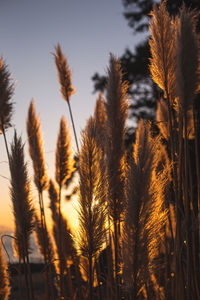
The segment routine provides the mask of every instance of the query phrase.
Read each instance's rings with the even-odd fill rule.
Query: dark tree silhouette
[[[135,48],[133,52],[129,49],[126,49],[124,53],[120,58],[122,62],[122,67],[124,74],[124,79],[129,82],[130,87],[128,92],[132,100],[130,107],[130,118],[134,119],[136,125],[140,117],[153,120],[155,116],[156,104],[161,95],[161,91],[153,82],[150,77],[149,68],[150,49],[149,51],[148,39],[146,39],[139,43]],[[148,32],[148,18],[154,3],[158,3],[161,1],[145,0],[122,0],[125,10],[124,15],[128,22],[128,24],[133,30],[133,34]],[[167,0],[167,8],[170,14],[174,16],[176,15],[183,2],[184,2],[187,7],[192,8],[200,9],[200,0]],[[94,85],[94,91],[104,91],[106,83],[106,77],[95,73],[92,78]],[[135,128],[130,128],[128,132],[128,138],[133,133]],[[198,24],[198,29],[200,29],[200,20]]]

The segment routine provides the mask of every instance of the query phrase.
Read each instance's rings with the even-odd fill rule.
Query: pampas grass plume
[[[175,87],[175,63],[174,40],[173,38],[174,34],[174,27],[170,18],[169,14],[166,9],[166,1],[164,1],[159,5],[158,9],[155,3],[151,14],[152,18],[150,22],[149,30],[150,28],[151,37],[149,41],[150,49],[152,58],[150,58],[150,70],[152,78],[165,93],[165,97],[168,94],[174,95]]]
[[[158,161],[158,157],[157,152],[159,149],[160,136],[157,137],[153,140],[150,135],[150,124],[146,123],[142,120],[140,120],[136,134],[136,139],[133,156],[130,160],[129,169],[127,175],[127,204],[125,217],[124,236],[124,241],[125,245],[124,250],[124,255],[125,263],[124,268],[125,277],[127,282],[128,288],[132,289],[133,300],[142,292],[144,292],[145,283],[151,278],[150,274],[153,272],[154,264],[154,260],[158,253],[158,249],[160,242],[160,238],[163,227],[166,221],[166,212],[164,208],[164,194],[168,173],[160,171],[158,178],[155,178],[154,174]]]
[[[1,134],[3,130],[9,128],[11,125],[11,119],[13,111],[13,103],[11,99],[14,93],[14,85],[11,80],[11,75],[6,64],[3,60],[3,57],[1,57],[0,62],[0,92],[1,90],[0,99],[0,134]]]
[[[125,134],[125,123],[127,119],[128,113],[127,89],[128,87],[127,83],[122,81],[122,73],[120,61],[115,57],[111,54],[110,61],[110,65],[108,71],[107,95],[107,99],[105,104],[106,108],[107,118],[106,128],[107,132],[106,152],[108,161],[108,165],[109,197],[108,196],[110,213],[113,219],[119,220],[124,207],[123,203],[124,193],[125,157],[125,148],[124,144]]]
[[[105,103],[105,101],[102,94],[100,93],[96,101],[95,109],[94,114],[94,119],[96,124],[97,132],[96,137],[97,135],[97,142],[99,147],[103,150],[104,150],[105,146],[104,140],[105,138],[105,130],[107,119]]]
[[[79,216],[79,231],[76,240],[80,254],[86,259],[88,266],[89,299],[92,300],[93,296],[94,265],[94,259],[98,257],[98,255],[104,244],[106,235],[105,223],[106,217],[105,208],[101,203],[102,187],[101,182],[101,174],[99,166],[98,168],[99,160],[98,149],[96,141],[96,127],[93,118],[90,118],[87,123],[86,129],[82,134],[82,145],[79,160],[80,165],[79,169],[80,177],[80,189],[79,208],[78,212]]]
[[[79,249],[83,256],[88,258],[90,252],[92,252],[92,257],[96,256],[99,251],[102,247],[105,239],[105,232],[104,228],[105,214],[104,208],[100,205],[101,201],[100,197],[102,188],[100,175],[101,177],[100,169],[98,166],[99,161],[98,150],[95,137],[96,135],[96,129],[94,121],[91,117],[88,121],[85,131],[82,134],[82,147],[80,155],[80,195],[79,216],[80,228]]]
[[[60,123],[60,127],[58,136],[57,140],[56,157],[56,170],[55,177],[58,184],[60,186],[70,177],[74,169],[74,163],[71,144],[71,138],[69,130],[67,126],[66,119],[62,116]]]
[[[61,91],[62,96],[65,101],[69,102],[71,97],[75,92],[74,88],[71,81],[71,73],[67,60],[62,51],[60,44],[58,43],[55,49],[55,53],[54,58],[55,56],[55,62],[57,69],[59,82],[61,87],[60,91]]]
[[[39,192],[42,192],[47,186],[48,181],[47,176],[43,147],[42,138],[40,127],[40,122],[36,114],[35,108],[34,101],[32,100],[29,107],[27,120],[26,125],[27,125],[27,129],[29,148],[29,152],[32,160],[34,171],[34,180],[37,188]]]
[[[17,241],[17,245],[18,253],[19,257],[23,257],[24,255],[28,255],[28,251],[30,250],[30,243],[29,245],[30,234],[32,233],[34,224],[33,223],[33,217],[34,211],[30,191],[30,183],[28,178],[27,165],[24,160],[24,153],[23,149],[24,147],[22,143],[21,137],[18,137],[16,132],[15,132],[13,141],[11,145],[10,165],[11,179],[11,185],[10,189],[13,206],[13,210],[15,221],[15,230]],[[23,250],[26,253],[19,253]]]

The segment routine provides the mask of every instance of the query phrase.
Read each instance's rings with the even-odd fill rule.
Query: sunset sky
[[[25,122],[31,98],[35,98],[36,109],[40,116],[44,142],[45,154],[49,176],[54,177],[54,155],[60,118],[64,113],[71,127],[67,105],[60,96],[56,70],[53,57],[54,47],[59,41],[63,51],[66,55],[72,72],[72,78],[76,93],[71,100],[71,104],[80,143],[80,131],[84,128],[86,121],[92,113],[97,95],[93,93],[93,85],[91,78],[95,71],[105,74],[108,64],[110,52],[120,56],[126,47],[133,48],[135,44],[141,37],[134,37],[123,16],[123,6],[121,0],[15,0],[0,0],[0,53],[6,60],[13,78],[16,82],[16,88],[14,97],[15,111],[13,118],[13,125],[22,136],[27,151]],[[12,206],[9,196],[9,173],[7,159],[4,148],[3,137],[0,136],[0,175],[8,178],[0,177],[0,225],[12,226],[13,222],[12,213]],[[13,134],[13,127],[8,132],[8,141],[11,142]],[[64,207],[67,215],[72,215],[70,205]],[[27,154],[27,158],[31,177],[31,161]],[[32,183],[32,189],[33,197],[36,189]]]

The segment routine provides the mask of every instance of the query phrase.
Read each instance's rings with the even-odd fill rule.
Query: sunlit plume
[[[26,125],[27,126],[27,130],[29,147],[29,152],[32,160],[34,171],[34,178],[35,184],[39,192],[41,192],[48,187],[47,186],[48,181],[45,163],[44,153],[43,148],[42,136],[40,126],[40,122],[36,114],[34,103],[34,101],[32,100],[29,107]]]
[[[58,44],[55,49],[56,51],[54,56],[55,58],[55,62],[57,69],[59,82],[61,87],[60,89],[61,93],[62,96],[65,101],[70,101],[71,95],[73,95],[75,92],[74,88],[71,81],[71,73],[67,60],[62,51],[60,44]]]
[[[105,208],[101,204],[101,189],[103,188],[101,184],[101,175],[98,165],[100,163],[98,153],[99,149],[98,149],[95,136],[96,136],[96,128],[94,120],[90,118],[87,123],[86,129],[82,134],[82,145],[79,159],[80,167],[79,171],[80,175],[80,194],[78,214],[79,214],[79,228],[77,240],[78,249],[81,255],[86,258],[89,268],[88,278],[90,294],[92,296],[94,265],[94,260],[98,255],[104,244],[106,235],[105,222]]]
[[[149,42],[151,54],[150,63],[150,70],[152,78],[165,93],[165,97],[169,95],[173,96],[175,91],[175,63],[174,40],[174,27],[168,12],[166,9],[166,1],[164,1],[157,7],[155,3],[151,13],[152,19],[150,19],[150,24],[149,28],[151,35]]]
[[[97,97],[94,113],[95,132],[95,136],[94,137],[96,141],[97,145],[97,155],[99,160],[99,164],[95,167],[99,168],[97,172],[101,173],[100,179],[101,181],[101,185],[105,188],[101,189],[100,188],[101,197],[99,194],[98,201],[101,201],[102,205],[106,205],[107,208],[107,198],[108,190],[107,192],[108,187],[107,180],[108,180],[107,175],[107,171],[106,150],[106,145],[105,141],[106,137],[106,126],[107,118],[105,105],[105,101],[101,93],[100,93],[98,99]],[[94,197],[94,202],[95,200],[95,195]]]
[[[146,289],[145,282],[151,282],[154,268],[153,264],[155,258],[158,253],[159,239],[166,220],[166,211],[164,210],[162,194],[167,175],[161,172],[159,178],[155,178],[153,174],[157,165],[157,161],[158,157],[156,153],[159,149],[159,143],[160,137],[152,139],[150,135],[150,125],[142,120],[140,120],[136,134],[136,139],[133,156],[130,160],[129,169],[127,175],[127,204],[124,229],[124,272],[127,283],[127,287],[131,292],[134,299],[142,293],[145,300],[146,299],[145,292]],[[159,289],[155,292],[162,293]]]
[[[91,117],[88,122],[85,130],[82,134],[82,147],[80,155],[80,184],[79,219],[81,231],[80,230],[80,235],[83,239],[83,241],[79,240],[79,245],[81,253],[86,257],[88,257],[91,250],[92,252],[92,256],[96,255],[103,245],[104,237],[104,211],[100,204],[101,200],[100,196],[102,187],[101,182],[101,173],[99,172],[100,168],[98,166],[99,162],[98,150],[95,138],[96,134],[95,129],[96,131],[95,124]],[[89,249],[90,241],[89,239],[88,241],[89,235],[92,240],[92,249]]]
[[[75,91],[71,81],[71,72],[68,65],[67,60],[63,53],[62,52],[60,45],[58,44],[55,50],[56,50],[55,57],[55,62],[57,69],[58,73],[58,77],[61,88],[60,90],[63,98],[67,103],[68,105],[70,116],[72,123],[74,134],[76,145],[78,153],[79,153],[79,148],[77,136],[74,123],[73,116],[71,108],[70,101],[71,95],[75,93]]]
[[[60,126],[57,141],[56,153],[55,170],[55,177],[58,184],[59,190],[58,196],[59,201],[58,212],[58,223],[56,227],[53,228],[57,230],[54,234],[54,238],[57,239],[57,252],[59,256],[59,272],[60,280],[59,278],[60,286],[60,297],[64,297],[65,293],[64,282],[64,273],[66,262],[64,258],[65,253],[64,252],[64,247],[62,239],[63,235],[62,231],[65,226],[65,221],[62,216],[61,206],[62,202],[62,197],[61,193],[62,187],[66,180],[70,178],[72,173],[74,170],[74,162],[72,152],[71,141],[71,137],[66,122],[66,118],[62,117],[60,122]],[[72,277],[67,277],[70,282]],[[71,298],[72,296],[72,290],[71,292]],[[70,283],[69,287],[71,286],[71,282]]]
[[[71,138],[70,134],[69,129],[67,126],[66,119],[62,116],[60,123],[60,127],[58,136],[57,140],[56,157],[56,170],[55,177],[58,184],[60,186],[70,177],[74,169],[74,163],[72,150],[71,143]]]

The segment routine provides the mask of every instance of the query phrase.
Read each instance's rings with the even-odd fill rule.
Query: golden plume
[[[70,101],[71,95],[75,93],[75,91],[71,81],[71,72],[68,65],[67,60],[63,53],[59,44],[58,44],[56,48],[55,47],[56,52],[54,56],[55,56],[55,62],[57,69],[59,82],[61,87],[60,91],[63,98],[67,103],[69,108],[70,115],[72,123],[77,150],[79,152],[78,140],[77,138],[73,116],[71,108]]]
[[[152,18],[150,22],[149,30],[150,28],[151,37],[149,41],[150,49],[152,58],[150,58],[150,70],[152,78],[164,92],[165,96],[174,95],[175,87],[175,63],[174,40],[174,27],[169,15],[168,11],[166,9],[166,0],[160,4],[158,8],[155,3],[151,14]]]
[[[65,101],[69,102],[70,100],[71,95],[75,93],[75,91],[71,81],[71,73],[67,60],[62,51],[60,44],[58,43],[55,49],[56,51],[55,56],[54,54],[55,59],[55,63],[57,68],[59,82],[61,87],[60,91],[62,96]]]
[[[43,148],[42,137],[40,127],[40,122],[36,114],[34,103],[34,101],[32,100],[29,107],[26,125],[27,125],[27,129],[29,148],[29,152],[32,160],[34,171],[34,181],[38,190],[40,193],[45,189],[47,188],[47,174],[45,165],[45,161]]]
[[[166,221],[166,211],[164,208],[164,193],[167,180],[167,172],[161,171],[156,179],[154,174],[157,164],[160,136],[152,139],[150,135],[150,125],[142,120],[140,120],[136,134],[136,141],[134,147],[134,153],[132,158],[130,158],[130,163],[127,175],[127,204],[125,216],[124,234],[124,274],[127,286],[131,293],[134,300],[142,293],[145,300],[145,290],[152,280],[155,259],[158,254],[158,248],[160,244],[160,239],[163,227]],[[154,285],[155,292],[162,294],[162,289],[156,290]]]
[[[70,177],[74,169],[74,163],[72,151],[71,146],[71,138],[68,127],[67,128],[66,119],[62,116],[60,123],[60,127],[58,136],[57,140],[56,157],[56,170],[55,177],[58,184],[60,186]]]
[[[106,231],[105,227],[105,210],[103,205],[101,205],[101,189],[103,188],[101,184],[101,172],[99,172],[100,168],[98,167],[99,161],[98,149],[96,141],[96,128],[94,120],[90,118],[87,123],[85,130],[82,134],[82,145],[79,160],[80,165],[79,169],[80,177],[80,187],[79,210],[78,209],[79,217],[79,226],[80,228],[77,239],[78,247],[80,254],[87,259],[89,267],[88,279],[89,283],[90,299],[92,299],[94,260],[98,255],[104,244]]]
[[[96,167],[100,169],[96,172],[101,172],[101,183],[104,187],[101,191],[102,195],[99,197],[102,204],[102,205],[106,205],[107,208],[107,187],[108,189],[107,180],[107,172],[106,151],[106,145],[105,141],[106,137],[106,126],[107,118],[105,105],[105,101],[101,93],[100,93],[98,98],[97,99],[95,107],[94,116],[94,121],[96,129],[95,130],[95,134],[94,138],[96,139],[97,147],[97,154],[99,157],[99,161],[100,163]]]
[[[3,256],[2,249],[0,246],[0,299],[4,300],[8,300],[10,294],[9,277],[7,270],[7,264],[6,266]]]
[[[62,199],[61,194],[62,186],[71,175],[74,169],[74,163],[72,155],[71,142],[71,138],[66,123],[66,119],[62,116],[60,123],[60,127],[58,136],[57,140],[56,157],[56,162],[55,167],[56,165],[55,175],[59,188],[59,195],[58,218],[58,227],[56,227],[57,231],[57,235],[58,239],[57,248],[60,261],[59,260],[60,274],[59,272],[60,278],[60,296],[65,298],[64,277],[65,262],[63,244],[62,238],[63,236],[62,229],[63,231],[63,221],[61,209],[61,201]],[[69,286],[72,295],[73,293],[71,287],[72,287],[71,282]],[[67,279],[71,280],[70,278]]]

